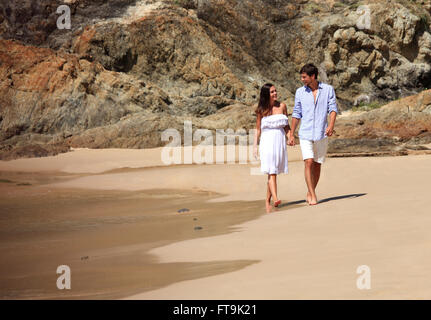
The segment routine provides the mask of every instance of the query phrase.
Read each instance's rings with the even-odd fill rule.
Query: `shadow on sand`
[[[366,195],[366,193],[358,193],[356,194],[351,194],[333,197],[323,199],[318,201],[318,205],[319,204],[331,201],[344,199],[355,198],[360,197]],[[278,207],[278,208],[282,208],[286,207],[291,206],[302,204],[306,204],[306,200],[297,200],[299,201],[294,201],[280,204]]]

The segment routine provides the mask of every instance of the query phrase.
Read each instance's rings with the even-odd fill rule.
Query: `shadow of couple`
[[[365,193],[358,193],[356,194],[350,194],[332,197],[327,198],[320,200],[319,200],[317,204],[325,203],[326,202],[338,200],[355,198],[359,197],[364,196],[367,194]],[[283,203],[282,203],[276,208],[280,208],[297,205],[301,204],[306,203],[306,200],[297,200],[299,201],[294,201]]]

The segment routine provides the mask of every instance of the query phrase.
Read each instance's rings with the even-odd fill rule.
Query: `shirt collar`
[[[322,84],[319,80],[318,83],[318,89],[323,89]],[[309,92],[307,91],[311,91],[311,88],[307,86],[304,86],[306,91]]]

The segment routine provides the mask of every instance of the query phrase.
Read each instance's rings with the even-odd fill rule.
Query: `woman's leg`
[[[270,176],[268,173],[267,188],[267,194],[265,204],[266,208],[266,212],[269,213],[271,212],[272,208],[271,204],[270,203],[272,195],[271,193],[270,184]]]
[[[277,203],[279,199],[278,200],[277,193],[276,176],[276,174],[270,174],[269,177],[269,186],[270,190],[274,203]]]
[[[267,192],[266,201],[269,203],[271,200],[271,192],[269,184],[270,176],[271,175],[268,175],[267,188]]]

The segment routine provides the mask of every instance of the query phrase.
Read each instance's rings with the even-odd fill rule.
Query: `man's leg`
[[[305,179],[307,186],[308,190],[307,197],[307,202],[311,205],[313,205],[317,204],[317,198],[315,192],[315,185],[314,180],[315,182],[314,175],[314,166],[313,164],[314,162],[312,158],[310,159],[305,159],[304,162],[305,166],[305,170],[304,175],[305,173]]]
[[[314,145],[314,158],[312,172],[312,176],[314,189],[315,191],[320,178],[321,172],[321,166],[322,164],[325,160],[326,155],[328,146],[328,137],[323,139],[315,142]]]
[[[313,142],[308,140],[300,139],[300,145],[303,158],[304,162],[304,171],[305,179],[307,186],[307,192],[306,199],[309,204],[315,201],[316,198],[314,188],[313,174],[314,172],[313,166],[314,154],[314,147]],[[312,198],[314,194],[314,199]]]
[[[313,161],[312,176],[314,189],[316,189],[319,181],[321,169],[321,164],[317,162]]]

